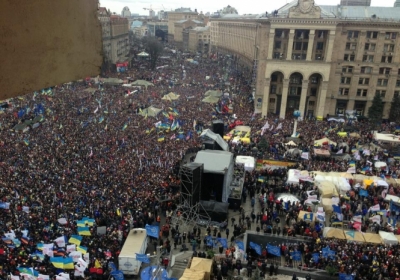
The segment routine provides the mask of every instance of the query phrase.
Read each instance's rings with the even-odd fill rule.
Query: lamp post
[[[296,134],[298,118],[302,115],[301,114],[299,110],[295,110],[293,113],[294,119],[294,124],[293,133],[291,137],[295,138],[297,136]]]

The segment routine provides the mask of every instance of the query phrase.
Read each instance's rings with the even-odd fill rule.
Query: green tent
[[[148,86],[154,86],[154,84],[150,82],[143,80],[138,80],[134,81],[131,85],[141,86],[145,86],[146,90]]]
[[[159,109],[152,106],[149,107],[144,109],[139,113],[141,116],[156,117],[162,110],[163,109]]]
[[[209,96],[205,97],[202,101],[202,102],[214,104],[218,102],[219,100],[219,98],[218,97]]]
[[[207,90],[209,91],[205,92],[205,96],[220,97],[224,94],[223,93],[219,91],[213,90]]]
[[[169,93],[163,96],[165,97],[161,98],[164,100],[168,100],[171,101],[179,99],[180,95],[178,95],[172,92]]]

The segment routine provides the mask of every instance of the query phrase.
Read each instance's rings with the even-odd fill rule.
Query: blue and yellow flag
[[[60,269],[64,269],[64,261],[63,257],[52,257],[51,256],[50,261],[53,265],[55,267]]]
[[[67,257],[63,258],[63,269],[75,269],[73,259],[72,257]]]
[[[83,246],[77,246],[76,250],[80,252],[82,252],[82,254],[86,254],[86,253],[88,249],[87,247]]]
[[[26,138],[24,141],[23,139],[24,144],[27,146],[29,146],[29,142]]]
[[[71,235],[71,236],[68,241],[68,243],[74,244],[78,246],[79,246],[83,238],[81,237],[83,236],[75,235]],[[43,247],[43,244],[42,245]],[[39,250],[39,247],[38,248]]]
[[[90,227],[78,227],[78,234],[82,236],[91,236],[91,234],[89,228]]]
[[[44,247],[44,244],[42,243],[37,243],[36,248],[37,246],[37,249],[42,251]]]
[[[95,222],[95,220],[87,217],[85,217],[82,219],[87,225],[92,226],[93,226]]]
[[[159,142],[163,142],[165,139],[165,137],[164,136],[160,136],[160,138],[159,136],[157,141]]]
[[[128,124],[125,123],[122,129],[123,131],[127,128]]]
[[[85,227],[86,225],[85,221],[81,220],[77,221],[77,226],[80,227]]]
[[[306,221],[313,221],[313,213],[308,213],[304,214],[303,220]]]

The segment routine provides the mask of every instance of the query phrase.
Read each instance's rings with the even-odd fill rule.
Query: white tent
[[[320,195],[321,193],[321,198],[331,198],[335,196],[338,196],[338,191],[337,193],[336,187],[332,182],[328,181],[323,181],[318,184],[318,188]]]
[[[149,55],[149,54],[145,52],[140,52],[142,53],[137,54],[137,56],[144,57],[148,57]]]
[[[374,183],[378,186],[385,186],[383,187],[388,188],[389,186],[389,185],[386,181],[382,180],[375,180]]]
[[[378,141],[387,142],[396,143],[400,143],[400,137],[397,135],[391,134],[387,134],[379,133],[375,132],[374,134],[374,138]]]
[[[375,168],[380,168],[385,167],[388,165],[384,162],[380,162],[378,161],[374,163]]]
[[[390,245],[394,245],[398,244],[399,241],[398,240],[393,233],[391,233],[383,231],[379,231],[379,234],[384,244]]]
[[[299,180],[298,175],[300,172],[299,170],[291,169],[289,169],[288,174],[288,178],[286,183],[291,184],[299,184]]]
[[[384,199],[385,201],[389,201],[398,202],[400,198],[396,196],[388,194],[387,194],[385,198]]]
[[[254,170],[255,168],[255,164],[256,162],[254,157],[246,156],[237,156],[236,159],[236,164],[243,164],[246,171],[250,171],[250,172]]]
[[[216,142],[224,151],[228,151],[229,147],[227,143],[220,135],[213,132],[209,129],[206,129],[201,133],[200,137],[206,137],[210,138]]]

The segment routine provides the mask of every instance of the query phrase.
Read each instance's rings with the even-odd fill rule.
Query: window
[[[369,83],[369,78],[359,78],[359,80],[358,84],[361,85],[368,85]]]
[[[388,75],[390,74],[391,68],[384,67],[380,67],[382,68],[379,68],[379,74],[383,74]]]
[[[284,38],[285,36],[285,32],[282,30],[276,30],[275,33],[275,37],[278,38]]]
[[[308,46],[308,42],[295,42],[294,46],[294,50],[305,50],[303,51],[307,50]]]
[[[281,47],[281,41],[276,41],[275,44],[275,49],[280,49]]]
[[[400,87],[400,80],[396,80],[396,87]]]
[[[357,89],[357,91],[356,95],[359,96],[366,97],[367,95],[368,90],[366,89]]]
[[[356,50],[357,44],[358,43],[346,43],[346,50]]]
[[[376,95],[380,95],[381,97],[385,97],[386,93],[386,90],[376,90],[375,94],[376,92]]]
[[[309,106],[314,106],[315,105],[315,101],[309,101]]]
[[[394,50],[394,46],[396,45],[392,44],[384,44],[384,48],[383,51],[386,52],[393,52]]]
[[[349,77],[341,77],[341,84],[350,84],[351,82],[351,78]]]
[[[338,95],[346,95],[346,97],[349,93],[349,88],[339,88]]]
[[[394,93],[394,97],[399,97],[400,95],[400,91],[395,91]]]
[[[391,63],[392,61],[392,56],[382,56],[381,61],[381,62],[386,63]]]
[[[375,51],[376,45],[375,43],[365,43],[364,50],[367,51]]]
[[[269,101],[271,103],[275,103],[275,98],[270,98]]]
[[[318,84],[319,80],[318,77],[314,76],[313,75],[310,79],[310,83],[313,84]]]
[[[344,60],[347,61],[354,61],[355,59],[355,55],[351,54],[345,54],[344,56]]]
[[[394,32],[386,32],[385,35],[385,40],[396,39],[396,35],[398,35]]]
[[[374,31],[368,31],[366,35],[367,38],[372,39],[376,39],[378,36],[378,32]]]
[[[342,73],[352,73],[353,71],[353,67],[351,66],[344,66],[346,67],[342,67]]]
[[[348,31],[347,37],[350,38],[358,38],[359,32],[357,31]]]
[[[359,72],[366,74],[372,73],[372,67],[361,67],[361,71]]]
[[[316,46],[316,50],[318,51],[323,50],[324,47],[324,43],[322,42],[317,42]]]
[[[278,52],[274,52],[273,58],[276,59],[282,59],[283,57],[282,53]]]
[[[270,94],[276,94],[277,92],[277,86],[275,85],[271,85],[270,90]]]
[[[316,96],[317,94],[317,88],[310,88],[310,96]]]
[[[372,55],[363,55],[363,62],[373,62],[374,58],[374,56]]]
[[[388,79],[378,79],[377,84],[377,86],[387,86],[388,82]]]

